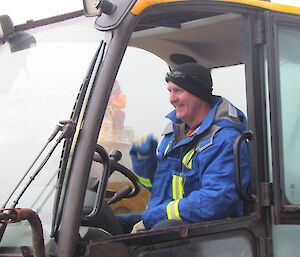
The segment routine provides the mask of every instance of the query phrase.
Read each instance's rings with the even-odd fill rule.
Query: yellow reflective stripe
[[[199,146],[197,147],[192,149],[183,157],[182,161],[183,165],[185,165],[188,169],[192,169],[192,158],[195,153],[199,148]]]
[[[137,176],[139,180],[140,183],[147,187],[152,187],[152,184],[150,179],[148,178],[143,177],[139,176]]]
[[[171,143],[171,141],[167,146],[164,152],[164,154],[165,156],[167,152],[170,147]]]
[[[181,220],[181,218],[179,212],[179,207],[178,209],[179,201],[180,199],[173,201],[168,204],[166,208],[167,212],[167,215],[168,219],[172,219]]]
[[[190,150],[184,157],[183,156],[182,162],[186,167],[190,169],[192,168],[192,164],[189,162],[195,151],[195,149]]]
[[[182,198],[183,198],[183,194],[184,194],[183,188],[182,177],[180,176],[173,175],[172,184],[172,191],[173,199],[176,200]]]

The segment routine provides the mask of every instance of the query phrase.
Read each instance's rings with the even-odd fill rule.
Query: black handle
[[[253,133],[249,131],[243,133],[238,136],[234,143],[234,162],[235,168],[234,172],[235,176],[235,181],[236,191],[241,200],[243,200],[245,202],[253,202],[254,200],[254,198],[249,194],[243,190],[241,179],[241,173],[240,162],[241,158],[240,153],[240,149],[241,143],[245,140],[252,140],[253,136]]]
[[[95,151],[99,154],[101,161],[103,165],[103,176],[100,183],[98,183],[98,186],[96,194],[96,200],[94,204],[93,210],[87,215],[83,216],[83,220],[91,220],[96,217],[99,213],[101,209],[102,203],[104,199],[106,187],[107,182],[110,175],[110,161],[107,153],[105,149],[101,146],[97,144],[95,147]]]
[[[112,204],[119,201],[120,200],[126,196],[130,193],[131,193],[132,189],[132,187],[128,185],[126,186],[119,191],[114,194],[114,195],[108,203],[108,204]]]

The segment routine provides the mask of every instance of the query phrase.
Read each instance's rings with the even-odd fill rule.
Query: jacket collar
[[[246,118],[244,114],[234,106],[230,102],[224,98],[219,96],[213,96],[213,103],[212,108],[200,125],[192,135],[181,140],[175,147],[176,148],[184,144],[191,142],[195,137],[204,133],[214,124],[220,127],[231,127],[238,130],[242,132],[242,131],[246,130]],[[163,135],[165,135],[174,132],[175,123],[176,124],[184,123],[182,121],[176,118],[176,111],[174,110],[165,117],[169,118],[172,122],[167,127]]]

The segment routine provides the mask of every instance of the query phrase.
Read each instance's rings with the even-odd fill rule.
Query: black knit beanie
[[[206,101],[211,104],[212,102],[212,84],[213,86],[210,70],[195,63],[186,63],[176,67],[175,69],[167,73],[165,78],[168,83],[170,81],[194,95]]]

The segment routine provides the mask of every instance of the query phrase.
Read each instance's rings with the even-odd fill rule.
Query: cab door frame
[[[272,170],[272,174],[273,178],[271,190],[274,207],[274,220],[275,224],[300,224],[300,205],[291,204],[285,194],[284,173],[283,142],[282,120],[280,92],[280,86],[279,41],[278,29],[281,27],[290,28],[298,28],[300,32],[300,17],[292,14],[281,14],[271,11],[267,11],[265,14],[266,28],[267,64],[268,62],[268,84],[270,99],[270,107],[271,119],[270,123],[271,135],[271,149],[272,153],[271,156],[273,165]]]
[[[246,7],[241,8],[229,3],[219,3],[207,4],[207,2],[202,4],[207,9],[237,12],[244,15],[245,43],[245,56],[247,100],[250,129],[254,134],[254,139],[250,147],[251,157],[251,164],[255,173],[253,181],[256,187],[257,201],[255,204],[256,209],[253,215],[226,220],[214,221],[171,228],[165,231],[153,231],[134,235],[124,235],[106,239],[93,243],[89,245],[89,252],[105,252],[109,253],[111,249],[123,248],[122,252],[127,251],[128,255],[135,255],[135,252],[142,248],[147,249],[159,249],[159,244],[164,242],[167,243],[178,240],[194,238],[201,240],[206,237],[219,234],[234,233],[237,231],[251,235],[253,251],[253,256],[271,256],[271,235],[270,206],[266,204],[261,184],[268,183],[267,143],[266,136],[267,133],[265,123],[264,56],[264,44],[263,35],[261,30],[263,26],[263,13],[256,8]],[[128,15],[116,30],[120,30],[126,27],[131,27],[133,22],[136,22],[132,16]],[[125,37],[124,33],[116,32],[116,36],[121,35]],[[169,10],[173,6],[169,5]],[[177,11],[179,6],[175,6]]]

